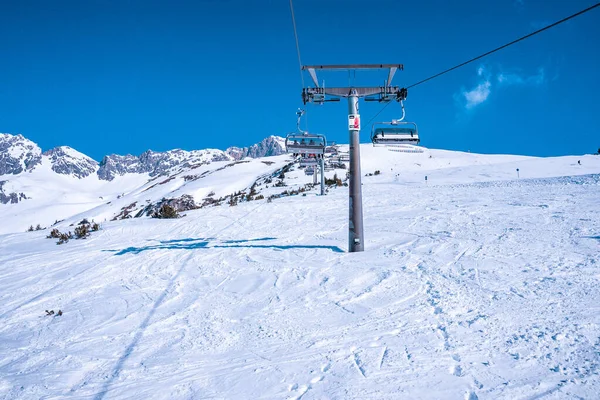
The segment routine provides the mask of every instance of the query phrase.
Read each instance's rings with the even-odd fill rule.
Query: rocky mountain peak
[[[15,135],[0,133],[0,175],[18,174],[32,169],[41,162],[41,150],[38,145],[19,134]]]
[[[127,173],[148,173],[151,177],[168,174],[178,167],[192,167],[192,166],[215,161],[226,161],[231,160],[231,157],[221,150],[212,149],[188,151],[178,149],[162,152],[157,152],[149,150],[143,153],[138,157],[130,155],[123,156],[117,155],[113,155],[105,156],[99,165],[98,174],[99,178],[105,180],[112,180],[117,176],[121,176]]]
[[[256,158],[280,155],[285,153],[285,139],[278,136],[269,136],[258,143],[248,147],[231,147],[227,149],[226,153],[236,160],[239,160],[247,157]]]
[[[99,179],[108,180],[130,173],[147,173],[152,177],[172,173],[177,169],[193,167],[212,162],[238,160],[248,157],[254,158],[279,155],[285,153],[284,138],[276,136],[269,136],[260,142],[248,147],[231,147],[224,151],[216,149],[209,149],[188,151],[177,149],[161,152],[149,150],[138,156],[113,154],[105,156],[100,163],[68,146],[60,146],[42,153],[38,145],[20,135],[0,134],[0,175],[15,174],[30,170],[47,159],[53,171],[59,174],[70,175],[81,179],[96,173]]]
[[[57,173],[67,175],[71,175],[81,179],[95,173],[98,168],[98,163],[94,160],[84,154],[77,151],[67,146],[60,146],[42,153],[46,157],[50,160],[52,170]]]

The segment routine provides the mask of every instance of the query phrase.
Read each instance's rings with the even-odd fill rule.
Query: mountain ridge
[[[272,135],[255,144],[248,147],[230,147],[225,150],[215,149],[188,150],[174,149],[162,152],[157,152],[149,149],[138,156],[113,154],[105,155],[99,163],[90,157],[68,146],[59,146],[43,152],[39,145],[20,134],[0,133],[0,176],[7,175],[17,175],[34,169],[39,166],[47,159],[53,171],[58,174],[69,175],[82,179],[96,173],[100,180],[112,180],[117,176],[122,176],[129,173],[148,173],[153,177],[168,173],[177,167],[190,167],[216,161],[235,161],[250,157],[255,158],[285,154],[284,138]]]

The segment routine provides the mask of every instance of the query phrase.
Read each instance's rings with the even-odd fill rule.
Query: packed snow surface
[[[430,151],[420,154],[395,153],[363,145],[362,175],[382,171],[376,176],[363,176],[365,252],[347,254],[348,187],[331,188],[325,197],[309,194],[187,211],[184,219],[168,220],[142,218],[102,223],[102,229],[86,240],[73,240],[58,247],[46,231],[0,234],[0,398],[7,399],[477,399],[594,399],[600,391],[600,156],[537,158]],[[248,162],[227,170],[222,183],[231,191],[236,170],[244,187],[265,170]],[[313,180],[296,168],[285,175],[288,187]],[[94,205],[90,212],[103,215],[105,205]],[[279,156],[273,169],[285,164],[288,156]],[[215,180],[207,190],[220,190]],[[64,314],[47,316],[46,309]],[[35,212],[44,214],[41,202]]]

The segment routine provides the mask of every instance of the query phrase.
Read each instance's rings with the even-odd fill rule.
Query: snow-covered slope
[[[45,231],[0,235],[0,396],[6,399],[58,398],[101,399],[521,399],[597,398],[600,388],[600,229],[600,156],[541,158],[481,155],[433,150],[420,154],[402,154],[362,145],[363,175],[381,171],[378,175],[363,177],[366,252],[347,254],[347,187],[330,187],[327,196],[316,196],[314,190],[266,201],[268,197],[305,187],[312,178],[295,166],[284,171],[283,186],[278,186],[287,155],[237,164],[225,163],[196,168],[197,179],[186,179],[177,174],[169,182],[123,181],[124,201],[180,191],[203,197],[208,190],[227,193],[252,184],[266,199],[187,211],[184,218],[173,220],[142,218],[102,222],[102,229],[85,240],[74,240],[58,247]],[[110,212],[105,202],[87,210],[98,219]],[[60,310],[63,316],[46,316],[45,310]]]
[[[61,147],[44,153],[34,168],[16,175],[0,176],[0,201],[5,204],[0,204],[0,233],[25,231],[30,225],[48,227],[58,221],[66,220],[70,224],[83,217],[104,221],[139,215],[148,205],[156,205],[164,199],[175,199],[185,195],[191,196],[198,206],[221,199],[234,193],[246,190],[260,177],[275,173],[292,160],[286,155],[237,161],[233,160],[250,154],[248,149],[236,155],[230,147],[227,152],[212,149],[192,151],[175,150],[162,153],[148,151],[138,156],[106,156],[99,165],[92,159],[68,147]],[[428,184],[447,183],[467,183],[479,181],[515,179],[518,167],[520,178],[573,175],[598,172],[598,157],[585,156],[581,165],[576,162],[582,157],[540,158],[505,155],[486,155],[435,150],[428,150],[420,154],[397,153],[363,144],[363,173],[372,173],[378,169],[387,176],[407,184],[421,184],[427,175]],[[251,154],[269,154],[271,150],[277,153],[281,150],[281,138],[271,137],[261,142]],[[302,170],[292,171],[293,180],[289,182],[295,189],[313,181]],[[263,192],[266,188],[267,184],[259,188],[263,195],[274,195],[285,190]],[[338,173],[341,177],[345,176],[345,170],[338,170],[329,174]],[[340,151],[348,151],[347,146],[341,146]]]
[[[63,146],[44,152],[34,143],[19,135],[0,134],[0,233],[22,231],[33,225],[49,226],[56,222],[76,216],[85,211],[102,221],[134,215],[146,206],[174,196],[191,195],[201,206],[209,190],[200,190],[214,185],[211,180],[223,178],[227,173],[217,172],[244,159],[261,168],[261,173],[267,173],[280,167],[279,162],[271,169],[271,163],[255,162],[249,158],[276,155],[283,153],[282,138],[272,136],[249,148],[209,149],[189,151],[175,150],[164,152],[147,151],[139,156],[125,155],[111,155],[104,157],[100,163],[69,147]],[[221,197],[246,188],[243,177],[216,190]],[[195,183],[191,182],[209,176],[213,177]],[[248,171],[253,179],[256,169]],[[129,207],[125,216],[123,207]],[[222,193],[224,189],[232,192]]]

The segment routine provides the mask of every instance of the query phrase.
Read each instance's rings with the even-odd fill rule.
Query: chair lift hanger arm
[[[395,68],[403,70],[403,64],[339,64],[337,65],[322,65],[302,66],[302,70],[306,70],[310,69],[317,70],[338,70],[361,69],[382,69]]]
[[[320,65],[302,66],[302,71],[307,70],[311,77],[316,88],[319,88],[319,84],[316,72],[316,70],[355,70],[360,69],[364,70],[373,69],[389,69],[387,82],[386,86],[390,86],[393,78],[397,70],[403,70],[403,64],[339,64],[337,65]]]

